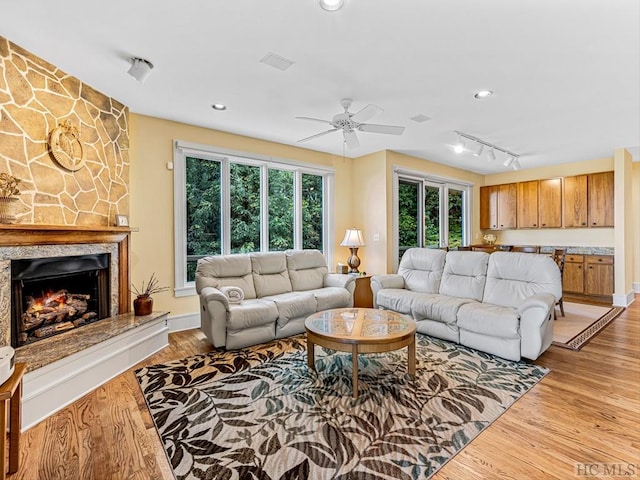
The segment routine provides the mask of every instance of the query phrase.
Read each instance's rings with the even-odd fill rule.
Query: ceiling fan
[[[326,120],[309,117],[295,117],[298,119],[308,120],[328,124],[334,128],[330,129],[299,140],[299,142],[305,142],[335,131],[342,130],[343,132],[344,141],[350,149],[356,148],[360,146],[356,131],[375,133],[398,135],[402,134],[404,130],[404,126],[399,126],[364,123],[378,113],[384,111],[380,107],[370,104],[355,113],[348,112],[353,100],[349,98],[343,98],[340,102],[345,111],[336,115],[330,120]]]

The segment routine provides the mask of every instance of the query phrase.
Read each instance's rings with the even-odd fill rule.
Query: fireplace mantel
[[[131,309],[129,288],[130,284],[130,234],[138,229],[129,227],[101,226],[77,226],[30,224],[0,224],[0,246],[22,246],[45,245],[105,243],[114,243],[118,245],[118,298],[118,314],[129,313]]]

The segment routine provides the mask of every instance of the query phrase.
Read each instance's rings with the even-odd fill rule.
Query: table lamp
[[[359,273],[358,267],[360,264],[360,260],[357,255],[358,248],[365,245],[362,232],[354,227],[347,230],[341,245],[349,248],[351,253],[347,261],[350,268],[349,273]]]

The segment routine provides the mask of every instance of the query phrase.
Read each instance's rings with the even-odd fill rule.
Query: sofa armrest
[[[201,316],[201,329],[215,347],[223,347],[226,343],[226,329],[227,313],[229,310],[229,303],[228,299],[221,291],[214,287],[203,287],[199,295],[201,308],[200,314]]]
[[[546,350],[551,344],[553,337],[553,316],[552,311],[555,305],[555,296],[547,293],[540,293],[527,298],[518,308],[518,313],[520,317],[521,356],[529,359],[534,360]]]
[[[405,284],[404,277],[398,274],[385,274],[381,275],[375,275],[371,277],[372,289],[374,284],[379,288],[376,289],[389,288],[393,288],[400,289],[405,288]]]
[[[401,275],[395,274],[384,274],[382,275],[375,275],[371,277],[371,287],[373,294],[373,307],[378,309],[377,299],[377,295],[380,289],[389,288],[401,289],[405,288],[405,283],[404,279]]]
[[[323,284],[324,287],[339,287],[349,289],[350,284],[355,283],[355,277],[347,274],[328,273],[324,275]]]

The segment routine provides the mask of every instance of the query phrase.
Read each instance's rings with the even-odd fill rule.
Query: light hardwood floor
[[[558,479],[583,478],[576,475],[576,465],[581,463],[636,464],[634,478],[640,477],[640,295],[636,295],[634,303],[581,351],[575,352],[553,346],[535,362],[551,369],[551,373],[438,472],[434,479]],[[23,433],[19,472],[7,478],[16,480],[91,479],[173,479],[172,474],[132,370],[143,365],[158,363],[212,350],[198,329],[170,335],[170,346],[128,371],[120,375],[51,417]]]

